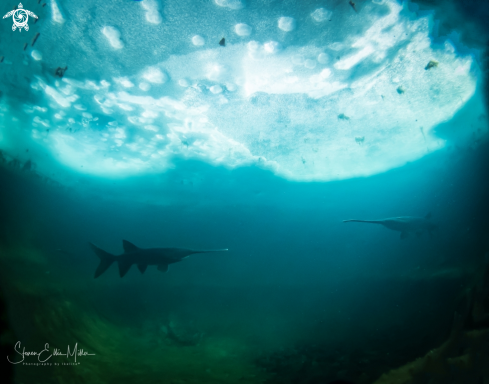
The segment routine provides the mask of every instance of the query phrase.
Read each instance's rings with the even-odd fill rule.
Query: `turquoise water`
[[[488,152],[486,100],[486,7],[472,2],[322,1],[133,1],[54,1],[25,1],[22,9],[30,10],[29,30],[13,31],[11,15],[0,26],[0,198],[0,270],[2,294],[2,352],[8,359],[3,367],[15,383],[291,383],[310,384],[349,383],[484,383],[489,380],[488,321]],[[122,278],[118,256],[124,254],[123,239],[141,248],[229,249],[225,252],[197,253],[171,264],[165,257],[146,268],[131,255],[133,264]],[[114,262],[94,279],[100,261],[89,242],[109,253]],[[386,220],[415,224],[392,229],[392,224],[342,222],[346,220]],[[1,4],[4,15],[17,4]]]

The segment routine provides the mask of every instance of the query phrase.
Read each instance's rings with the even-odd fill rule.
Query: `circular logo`
[[[28,16],[27,12],[23,9],[16,9],[13,15],[13,21],[16,27],[17,27],[21,29],[25,27],[28,21]]]
[[[4,19],[8,17],[12,16],[13,20],[12,30],[14,31],[18,28],[19,32],[23,29],[27,31],[29,30],[28,21],[29,16],[34,17],[32,18],[38,19],[38,17],[32,12],[23,8],[23,4],[19,3],[18,7],[4,15],[3,17]]]

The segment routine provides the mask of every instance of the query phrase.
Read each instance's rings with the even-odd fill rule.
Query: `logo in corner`
[[[32,12],[28,10],[23,9],[23,6],[20,2],[17,8],[9,12],[3,16],[4,19],[10,16],[14,17],[13,18],[13,23],[12,30],[14,31],[18,28],[20,33],[23,27],[27,31],[29,30],[28,21],[29,16],[33,17],[37,19],[39,18]]]

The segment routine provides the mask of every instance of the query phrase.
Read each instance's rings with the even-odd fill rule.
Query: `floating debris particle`
[[[0,56],[0,62],[1,64],[4,60],[4,56]]]
[[[41,7],[44,7],[48,4],[45,3],[41,5],[43,6]]]
[[[25,43],[24,46],[23,50],[25,51],[28,45],[28,43]]]
[[[64,75],[64,74],[68,67],[66,65],[65,68],[58,67],[56,70],[55,75],[55,76],[59,76],[61,79]]]
[[[360,145],[362,145],[364,143],[365,137],[363,136],[361,137],[355,137],[355,142]]]
[[[338,119],[340,120],[349,121],[350,119],[349,117],[342,113],[338,115]]]
[[[225,38],[224,37],[219,41],[219,45],[224,47],[225,45]]]
[[[404,87],[400,86],[397,88],[398,95],[399,94],[404,94],[405,92],[405,91]]]
[[[34,37],[32,41],[31,46],[35,46],[33,45],[35,44],[37,40],[40,35],[39,31]]]
[[[429,62],[424,69],[427,70],[431,69],[432,68],[437,67],[439,63],[437,61],[431,60]]]

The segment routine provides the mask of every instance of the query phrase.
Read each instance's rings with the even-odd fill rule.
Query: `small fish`
[[[60,77],[61,79],[64,75],[64,74],[68,67],[66,65],[65,68],[58,67],[56,70],[55,75],[56,76]]]
[[[401,86],[400,85],[397,89],[397,93],[399,94],[403,94],[405,93],[405,89]]]
[[[429,62],[424,69],[427,70],[431,69],[432,68],[437,67],[439,63],[433,60],[430,60]]]
[[[349,2],[349,3],[352,8],[353,8],[355,12],[358,12],[356,8],[356,7],[355,3],[351,0]]]
[[[357,142],[360,146],[361,145],[364,143],[365,137],[363,136],[361,137],[355,137],[356,144]]]
[[[4,60],[4,56],[0,56],[0,62],[1,64]]]
[[[342,113],[338,115],[338,119],[348,121],[351,119],[349,117]]]
[[[225,46],[225,38],[224,37],[219,41],[219,45],[221,46]]]

